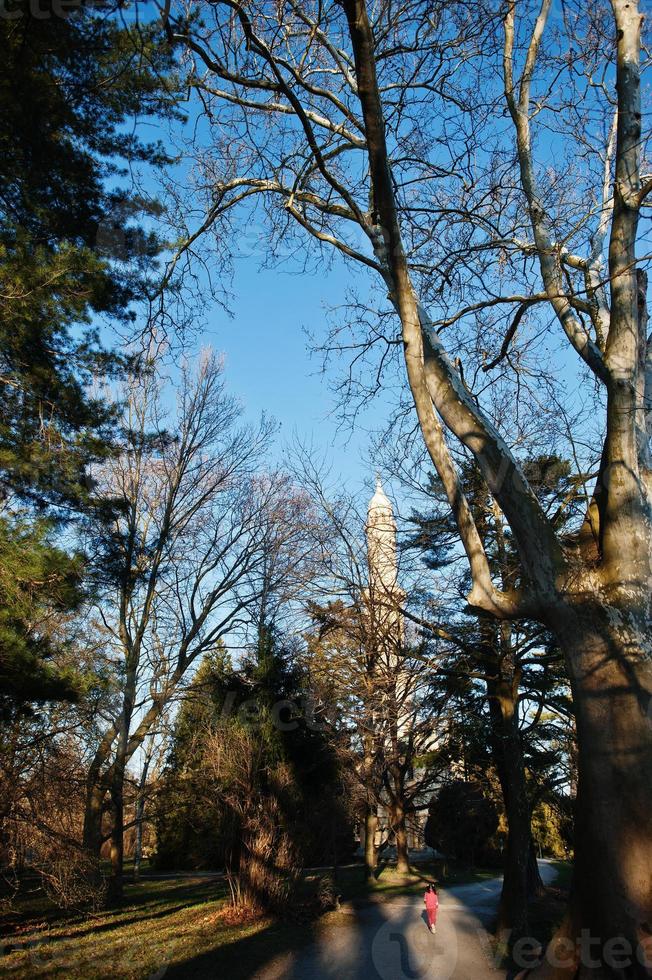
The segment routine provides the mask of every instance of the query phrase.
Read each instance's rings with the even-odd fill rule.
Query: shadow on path
[[[383,903],[328,915],[300,933],[298,950],[296,928],[284,938],[282,926],[275,926],[209,954],[175,965],[165,976],[171,980],[227,977],[231,980],[430,980],[487,980],[505,975],[493,957],[488,930],[496,911],[502,880],[498,878],[441,890],[436,935],[428,931],[422,896],[405,895]],[[542,861],[541,872],[546,884],[554,879],[555,870]]]

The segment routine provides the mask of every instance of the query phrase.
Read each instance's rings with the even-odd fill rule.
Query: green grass
[[[0,975],[29,980],[38,977],[71,980],[157,980],[165,975],[166,980],[221,978],[239,980],[251,977],[263,964],[282,958],[313,940],[318,932],[344,927],[346,917],[334,913],[308,923],[279,922],[270,917],[229,925],[221,915],[228,901],[224,881],[195,877],[181,877],[126,884],[123,907],[91,916],[57,911],[40,893],[24,895],[13,912],[6,912],[0,920]],[[408,876],[398,875],[394,867],[382,866],[373,882],[366,882],[362,864],[339,869],[336,886],[343,899],[363,904],[369,901],[386,901],[398,895],[421,892],[430,879],[447,886],[494,876],[495,872],[473,872],[438,862],[414,866]],[[313,894],[321,874],[308,873],[302,885],[299,902]]]
[[[42,976],[81,980],[118,977],[133,980],[162,976],[164,968],[169,967],[165,976],[172,977],[183,963],[208,961],[217,956],[226,977],[249,977],[258,957],[271,958],[276,952],[297,944],[301,938],[296,927],[277,925],[268,918],[240,925],[227,925],[219,918],[226,901],[225,884],[192,879],[181,882],[172,880],[127,885],[124,905],[118,910],[91,916],[59,914],[56,920],[44,919],[38,901],[31,900],[18,917],[6,915],[2,931],[0,973],[24,980]],[[193,968],[193,978],[201,975],[201,970]],[[214,963],[210,975],[216,975]]]

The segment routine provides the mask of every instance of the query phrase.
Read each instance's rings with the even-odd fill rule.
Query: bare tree
[[[315,690],[338,706],[337,724],[350,732],[349,761],[358,780],[363,810],[365,864],[369,877],[375,873],[379,851],[391,843],[395,843],[398,872],[409,872],[408,836],[410,828],[419,831],[414,818],[424,810],[442,772],[433,760],[446,735],[446,713],[442,698],[438,707],[432,695],[432,670],[425,661],[388,632],[383,633],[368,599],[361,608],[345,601],[312,608],[316,628],[308,635],[308,667]],[[387,812],[386,825],[379,818],[379,810]],[[431,754],[433,758],[419,765],[417,760]],[[387,835],[378,845],[376,838],[379,832]]]
[[[638,950],[652,919],[652,839],[648,818],[652,780],[650,613],[651,539],[649,433],[651,389],[644,272],[636,257],[639,215],[652,184],[641,172],[640,14],[635,1],[574,8],[550,24],[551,0],[537,7],[509,0],[498,15],[474,4],[378,4],[370,11],[365,0],[261,7],[239,0],[205,3],[201,28],[170,2],[162,9],[169,40],[184,46],[218,144],[203,172],[210,206],[193,238],[244,202],[263,201],[275,236],[304,232],[379,276],[398,321],[407,381],[425,445],[445,488],[472,573],[471,607],[502,620],[536,619],[554,631],[566,655],[575,700],[579,746],[576,875],[564,936],[574,939],[587,930],[602,943],[620,936]],[[510,346],[532,312],[552,316],[561,336],[600,391],[597,402],[605,422],[598,472],[591,473],[585,520],[576,535],[560,537],[531,490],[509,434],[495,427],[480,368],[449,360],[441,333],[462,323],[476,323],[486,368],[503,370],[519,353]],[[475,460],[513,535],[521,565],[509,590],[494,582],[478,530],[462,490],[446,432]],[[568,153],[559,164],[551,153],[536,162],[532,126],[563,134]],[[483,332],[495,309],[515,310],[495,357],[487,356],[496,328]],[[519,265],[527,271],[515,279],[524,291],[502,290],[502,271]],[[612,969],[602,955],[599,967],[580,963],[581,976],[600,976]],[[467,268],[472,269],[469,301],[450,310],[463,288]],[[579,964],[578,946],[560,957],[569,971]],[[450,237],[440,230],[450,226],[459,233],[455,249],[447,255]],[[493,158],[482,146],[486,138],[498,148]],[[634,957],[630,972],[646,973]]]
[[[307,634],[306,666],[319,697],[337,707],[329,713],[331,722],[351,731],[349,763],[358,778],[363,811],[365,862],[368,876],[374,874],[378,858],[377,833],[388,832],[380,847],[395,842],[398,871],[409,872],[408,831],[421,809],[425,809],[440,772],[435,764],[418,767],[416,760],[435,752],[445,727],[443,702],[438,704],[432,690],[433,664],[423,655],[421,637],[413,630],[406,629],[405,612],[408,597],[399,584],[398,557],[394,531],[385,514],[371,508],[366,517],[360,513],[353,500],[341,491],[329,497],[320,472],[306,452],[296,453],[301,471],[299,482],[305,486],[321,519],[316,524],[320,532],[313,557],[319,572],[306,590],[313,627]],[[387,826],[379,825],[379,809],[387,812]]]
[[[106,473],[106,492],[123,503],[106,542],[106,582],[94,625],[105,643],[106,663],[114,688],[113,701],[88,769],[84,844],[96,860],[106,835],[102,818],[109,808],[112,874],[110,898],[120,898],[122,884],[125,777],[128,765],[147,738],[161,726],[167,705],[181,693],[183,681],[199,656],[216,646],[227,633],[235,637],[244,629],[264,587],[271,587],[264,567],[273,530],[270,515],[278,512],[286,484],[276,477],[260,477],[257,472],[273,427],[264,420],[256,429],[239,425],[240,407],[225,390],[220,362],[210,353],[203,356],[195,375],[189,367],[182,372],[176,420],[168,432],[161,385],[153,375],[135,381],[126,401],[127,448]],[[275,523],[277,553],[288,529]],[[285,571],[279,558],[273,575],[281,577]]]

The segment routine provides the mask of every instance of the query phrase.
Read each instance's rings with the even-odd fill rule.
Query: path
[[[282,954],[255,974],[255,980],[432,980],[482,980],[505,976],[493,960],[486,927],[496,911],[502,880],[498,878],[441,890],[436,935],[430,934],[426,926],[422,895],[409,895],[362,909],[339,913],[343,922],[326,930],[315,942],[299,952]],[[540,862],[540,872],[545,883],[552,883],[557,873],[548,862]]]

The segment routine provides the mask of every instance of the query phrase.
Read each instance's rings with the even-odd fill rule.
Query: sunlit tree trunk
[[[615,963],[626,958],[630,964],[621,976],[648,978],[652,969],[652,727],[650,710],[652,693],[652,644],[647,606],[614,609],[590,602],[566,616],[559,637],[569,656],[578,729],[578,789],[575,830],[575,861],[568,929],[573,937],[589,936],[592,942],[590,958],[584,949],[579,976],[592,978],[620,975]],[[630,956],[614,956],[613,936],[623,940]],[[648,947],[647,968],[643,961],[646,942]]]
[[[389,821],[391,830],[393,834],[396,851],[396,865],[398,873],[407,874],[410,869],[406,818],[408,807],[405,781],[406,777],[405,767],[402,761],[396,759],[390,763],[385,779],[385,783],[388,800]],[[393,753],[396,754],[396,746]]]
[[[116,782],[111,791],[111,810],[112,826],[110,840],[110,873],[107,890],[107,906],[112,907],[120,903],[123,896],[123,870],[124,848],[124,803],[123,784]]]
[[[103,840],[102,829],[103,817],[105,810],[106,788],[90,777],[87,784],[82,840],[84,849],[90,861],[94,876],[99,882],[100,872],[100,857]]]
[[[375,805],[371,804],[367,804],[364,820],[364,848],[365,870],[367,878],[374,878],[377,864],[377,855],[376,836],[378,828],[378,818]]]
[[[392,818],[392,824],[394,831],[396,847],[397,863],[397,872],[405,874],[409,873],[410,869],[409,861],[408,840],[405,811],[403,806],[396,804],[393,809]]]

